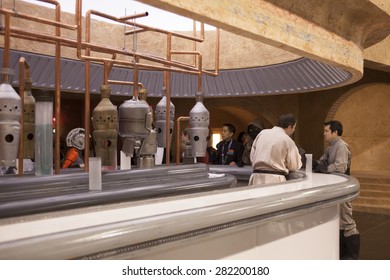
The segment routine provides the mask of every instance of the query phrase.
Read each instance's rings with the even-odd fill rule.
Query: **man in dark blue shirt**
[[[242,144],[237,141],[233,139],[234,134],[236,130],[233,124],[227,123],[222,126],[222,141],[217,144],[217,155],[213,163],[218,164],[234,166],[242,166],[242,160],[243,148]]]

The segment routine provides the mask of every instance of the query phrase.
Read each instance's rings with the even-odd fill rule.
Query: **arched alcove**
[[[341,121],[344,127],[343,139],[349,144],[352,154],[352,170],[357,171],[367,171],[390,170],[389,160],[390,156],[390,131],[389,127],[390,113],[389,107],[390,101],[390,84],[384,83],[374,83],[359,87],[347,92],[337,100],[327,116],[327,120],[334,119]]]
[[[267,129],[271,127],[277,122],[277,117],[268,109],[263,106],[257,102],[255,103],[250,101],[243,98],[233,98],[228,99],[218,98],[219,99],[206,100],[206,106],[212,115],[212,117],[210,120],[210,127],[220,127],[224,123],[231,123],[235,125],[237,130],[237,134],[241,131],[245,130],[250,122],[256,119],[260,119],[263,124]]]

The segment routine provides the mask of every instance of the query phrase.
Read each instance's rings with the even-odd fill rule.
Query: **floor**
[[[353,211],[353,215],[355,220],[359,231],[361,235],[360,259],[365,260],[390,260],[390,216],[383,215],[379,214],[373,214]]]

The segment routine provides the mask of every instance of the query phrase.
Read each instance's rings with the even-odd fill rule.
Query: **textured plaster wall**
[[[389,166],[390,152],[390,132],[389,128],[390,112],[389,108],[390,102],[390,84],[375,83],[362,86],[356,89],[341,105],[333,118],[343,121],[345,132],[344,138],[350,146],[353,157],[352,166],[353,170],[362,170],[366,171],[377,170],[390,170]]]
[[[299,120],[300,124],[299,139],[299,144],[307,151],[313,154],[316,159],[322,155],[325,145],[323,138],[323,123],[325,120],[336,119],[340,120],[344,125],[344,138],[350,145],[353,157],[352,162],[352,171],[390,170],[388,163],[390,144],[387,140],[388,136],[386,120],[389,119],[388,107],[390,106],[389,94],[390,86],[390,73],[383,72],[372,70],[365,68],[363,79],[356,83],[345,87],[324,91],[309,93],[299,94]]]

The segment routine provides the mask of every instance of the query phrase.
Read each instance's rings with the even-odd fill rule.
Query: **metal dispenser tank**
[[[190,117],[189,126],[190,124],[189,132],[191,141],[192,155],[194,157],[203,157],[206,155],[206,151],[209,139],[209,128],[208,130],[209,123],[209,112],[206,108],[203,103],[203,95],[201,92],[197,92],[196,97],[196,102],[195,106],[191,109],[190,113]]]
[[[35,98],[33,97],[31,92],[32,80],[31,78],[26,78],[24,82],[24,86],[25,90],[24,93],[24,108],[23,113],[24,117],[23,142],[23,159],[34,159],[35,155],[35,109],[36,105]]]
[[[109,98],[111,93],[110,85],[101,85],[100,89],[101,95],[101,102],[97,105],[93,111],[93,115],[92,120],[94,129],[93,136],[96,156],[101,158],[102,170],[116,170],[117,166],[117,149],[118,127],[118,114],[117,107],[113,105]]]
[[[150,107],[146,102],[138,100],[138,96],[134,96],[132,100],[125,101],[119,108],[119,134],[123,139],[122,151],[128,156],[136,158],[137,165],[141,167],[150,167],[154,166],[154,156],[157,151],[157,147],[156,138],[152,139],[145,139],[153,132],[152,121],[153,123],[152,111]]]
[[[0,73],[2,77],[0,88],[0,165],[7,168],[16,165],[16,159],[18,155],[18,149],[20,137],[21,100],[21,99],[10,84],[10,76],[13,75],[13,70],[8,68],[3,68]]]
[[[166,107],[167,103],[166,94],[166,89],[164,86],[162,90],[163,96],[161,100],[160,100],[156,106],[155,114],[156,118],[156,123],[157,139],[158,147],[164,147],[164,149],[167,145],[166,140]],[[170,126],[169,128],[170,132],[170,136],[169,145],[171,145],[173,129],[174,128],[174,124],[175,108],[174,104],[170,101]]]

